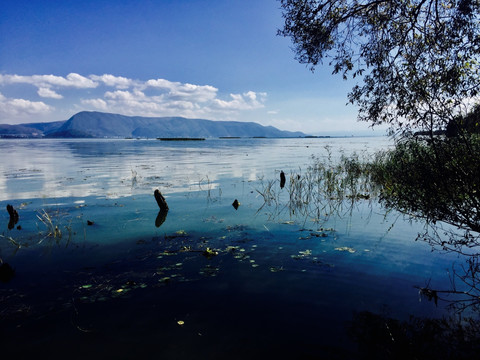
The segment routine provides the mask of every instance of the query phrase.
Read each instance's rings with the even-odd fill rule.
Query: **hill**
[[[218,121],[177,117],[151,117],[129,116],[108,113],[84,111],[76,114],[66,121],[61,121],[49,123],[38,123],[15,125],[0,125],[0,137],[55,137],[66,138],[79,137],[104,138],[129,137],[152,138],[160,137],[165,138],[200,138],[223,137],[305,137],[305,133],[284,131],[271,126],[265,126],[252,122]]]
[[[32,138],[43,137],[47,134],[55,131],[66,122],[64,121],[56,121],[58,122],[40,123],[33,123],[16,125],[0,124],[0,138],[10,138],[8,137],[17,138]]]

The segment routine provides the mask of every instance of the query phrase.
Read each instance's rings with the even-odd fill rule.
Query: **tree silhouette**
[[[359,120],[370,121],[373,125],[385,123],[390,125],[392,130],[404,133],[413,129],[427,131],[442,129],[461,112],[466,113],[473,98],[478,94],[480,83],[479,61],[480,49],[480,5],[478,0],[322,0],[281,0],[285,24],[278,34],[291,38],[298,61],[309,65],[312,70],[326,58],[333,69],[333,73],[341,73],[346,80],[349,74],[354,78],[363,77],[349,94],[349,102],[359,105]]]

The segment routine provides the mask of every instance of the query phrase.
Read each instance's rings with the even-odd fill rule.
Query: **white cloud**
[[[81,100],[82,104],[90,106],[99,110],[107,111],[108,110],[108,106],[106,102],[102,99],[89,99],[85,100]]]
[[[159,81],[155,80],[156,88],[163,89],[167,86],[175,91],[162,92],[152,95],[147,95],[138,89],[109,91],[105,92],[103,98],[89,99],[83,100],[82,103],[104,111],[117,112],[129,115],[158,116],[174,116],[195,117],[222,118],[226,115],[242,111],[258,109],[264,107],[264,102],[266,98],[266,93],[257,93],[250,91],[243,94],[230,94],[231,100],[221,100],[216,97],[216,89],[210,86],[197,86],[189,84],[172,83],[165,80]]]
[[[232,100],[228,101],[217,99],[214,100],[214,104],[217,108],[221,109],[234,111],[243,110],[251,110],[260,108],[264,107],[264,103],[266,99],[266,93],[260,93],[258,94],[252,91],[242,94],[229,94]]]
[[[180,85],[181,84],[177,82],[173,82],[163,79],[151,79],[147,81],[146,81],[145,85],[151,87],[164,88],[169,89],[173,88],[178,85]]]
[[[64,77],[53,75],[33,75],[29,76],[15,75],[0,75],[0,84],[12,84],[19,83],[30,84],[35,86],[39,88],[47,88],[52,86],[63,87],[70,87],[82,89],[87,88],[94,88],[98,86],[98,83],[87,78],[81,75],[75,73],[71,73]]]
[[[8,120],[13,119],[20,118],[26,115],[43,115],[52,111],[54,109],[46,104],[42,102],[36,102],[24,99],[12,98],[8,98],[0,93],[0,115]]]
[[[163,79],[152,79],[145,82],[145,86],[148,87],[168,90],[167,96],[172,99],[188,99],[192,101],[199,102],[206,102],[214,99],[217,95],[218,89],[212,86],[208,85],[195,85],[187,83],[183,84],[179,82],[173,82]]]
[[[109,91],[104,94],[105,98],[114,100],[123,101],[142,101],[147,99],[147,98],[143,92],[139,90],[135,90],[132,92],[128,91],[116,90],[118,91],[111,92]]]
[[[61,99],[64,97],[53,90],[49,88],[45,87],[40,87],[37,92],[40,97],[56,99]]]
[[[90,75],[89,78],[94,81],[97,82],[101,82],[107,86],[114,87],[118,89],[127,89],[133,85],[137,84],[134,80],[119,76],[115,76],[110,74],[104,74],[100,76],[96,75]]]
[[[61,89],[70,88],[68,101],[77,96],[77,102],[67,106],[71,109],[96,110],[130,115],[147,116],[180,116],[194,118],[207,118],[219,120],[230,119],[235,119],[240,112],[263,108],[266,100],[266,94],[252,91],[248,91],[241,94],[231,94],[226,98],[220,98],[219,89],[211,85],[198,85],[187,83],[175,82],[160,78],[143,81],[110,74],[97,75],[93,74],[86,77],[75,73],[71,73],[64,77],[53,75],[0,75],[0,86],[5,87],[14,84],[25,84],[37,87],[37,94],[42,98],[59,100],[63,99]],[[43,112],[52,111],[52,107],[43,102],[36,102],[31,99],[23,103],[24,113],[30,112]],[[22,104],[10,101],[15,99],[9,99],[9,112],[21,112]],[[63,102],[59,102],[58,106],[62,108]]]

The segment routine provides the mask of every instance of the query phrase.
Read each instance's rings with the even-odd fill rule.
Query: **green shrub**
[[[446,138],[437,138],[425,140],[412,138],[397,143],[395,149],[379,154],[371,166],[371,179],[381,186],[380,197],[381,202],[388,207],[395,209],[413,216],[423,218],[433,223],[441,221],[454,225],[462,229],[480,232],[480,139],[478,135],[470,135],[462,137]]]

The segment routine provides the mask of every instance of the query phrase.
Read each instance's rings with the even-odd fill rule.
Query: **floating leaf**
[[[225,251],[229,252],[233,252],[232,253],[239,249],[239,246],[227,246],[227,249],[226,247]]]
[[[214,257],[214,256],[218,255],[218,251],[215,250],[208,247],[207,247],[205,251],[201,254],[204,256],[208,258]]]
[[[356,251],[356,250],[350,247],[339,247],[335,248],[335,250],[340,251],[348,251],[350,253],[355,253]]]
[[[299,251],[299,255],[300,254],[304,256],[308,256],[312,254],[312,251],[307,249],[308,250],[303,251]]]

